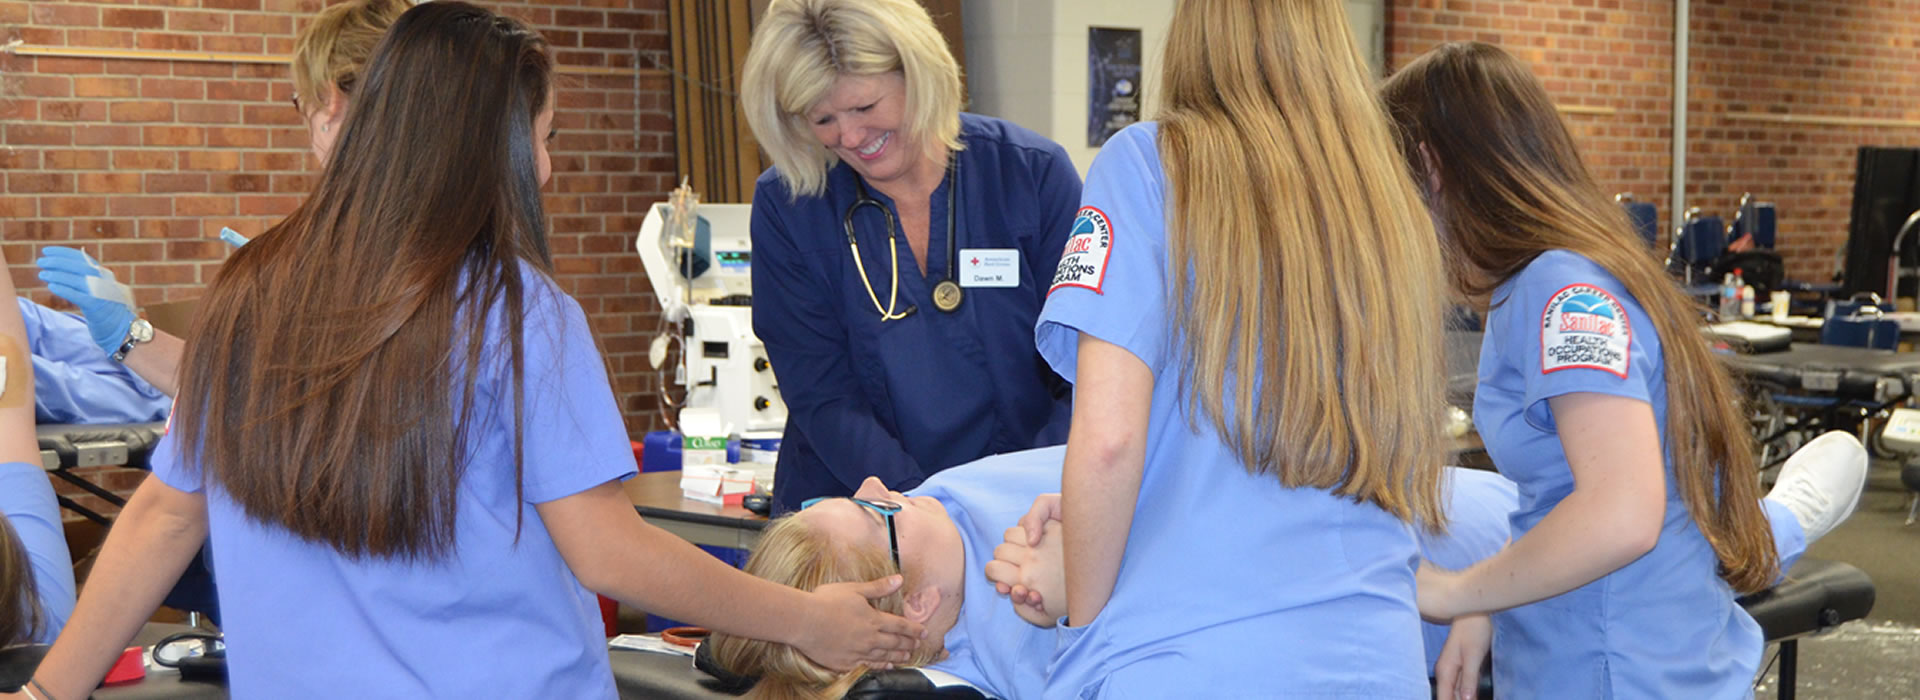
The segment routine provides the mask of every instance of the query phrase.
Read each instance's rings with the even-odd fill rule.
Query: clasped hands
[[[1039,627],[1052,628],[1068,613],[1064,571],[1062,524],[1060,516],[1060,494],[1046,494],[1038,497],[1030,511],[1017,525],[1006,530],[1003,543],[996,547],[993,560],[986,565],[985,574],[1001,594],[1008,595],[1017,614],[1024,620]]]

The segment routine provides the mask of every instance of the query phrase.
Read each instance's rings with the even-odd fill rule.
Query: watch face
[[[129,331],[130,340],[140,343],[150,342],[154,336],[154,329],[150,322],[143,320],[136,320],[131,325]]]

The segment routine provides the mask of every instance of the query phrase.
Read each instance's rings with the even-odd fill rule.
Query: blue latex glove
[[[81,309],[92,339],[109,355],[117,352],[128,337],[131,324],[136,319],[131,289],[117,280],[112,272],[106,269],[81,250],[56,246],[44,247],[36,265],[41,269],[37,277],[47,283],[50,291]]]
[[[223,227],[219,235],[220,240],[235,248],[241,247],[250,242],[248,238],[229,228]]]

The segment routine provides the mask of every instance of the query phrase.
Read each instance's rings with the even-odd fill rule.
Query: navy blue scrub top
[[[1055,374],[1036,351],[1033,329],[1079,204],[1081,180],[1062,147],[1026,129],[999,119],[962,113],[954,249],[1018,249],[1018,287],[966,287],[963,304],[953,313],[940,312],[931,301],[932,287],[948,275],[947,209],[949,181],[930,196],[927,273],[922,276],[904,235],[896,236],[899,277],[897,310],[918,307],[909,317],[883,323],[848,249],[842,218],[858,197],[856,174],[845,162],[832,166],[823,195],[796,199],[771,168],[758,179],[752,210],[754,332],[763,343],[790,412],[775,473],[775,507],[784,512],[815,496],[849,496],[866,476],[879,476],[891,489],[910,489],[939,470],[993,454],[1065,443],[1070,413],[1070,385]],[[859,249],[874,294],[885,304],[893,277],[884,217],[869,205],[854,217]],[[898,217],[893,201],[869,185],[868,194]]]

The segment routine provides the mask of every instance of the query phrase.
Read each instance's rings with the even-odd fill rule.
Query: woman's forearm
[[[125,366],[167,396],[172,397],[176,395],[179,369],[184,350],[184,340],[163,331],[155,330],[152,341],[136,346],[127,354],[124,362]]]
[[[131,498],[111,529],[71,619],[34,676],[57,698],[87,698],[119,655],[154,611],[207,538],[204,495],[180,492],[150,476]]]

